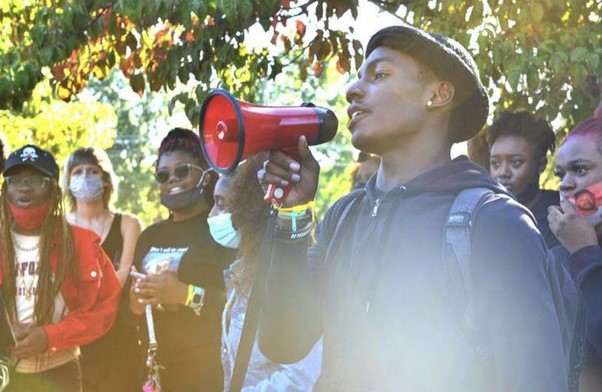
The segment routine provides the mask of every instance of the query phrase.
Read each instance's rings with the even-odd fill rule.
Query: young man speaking
[[[299,141],[299,162],[274,151],[258,175],[263,184],[289,185],[291,189],[279,212],[265,304],[260,322],[259,344],[263,352],[274,361],[293,362],[303,357],[321,334],[324,340],[322,372],[315,391],[444,391],[448,392],[567,391],[567,364],[564,356],[560,329],[549,284],[545,277],[546,247],[527,210],[513,200],[487,173],[464,157],[450,159],[451,144],[471,138],[485,123],[488,112],[488,98],[472,58],[459,43],[441,35],[428,33],[409,26],[386,27],[371,37],[366,49],[366,59],[355,82],[347,89],[349,125],[354,147],[381,157],[380,169],[365,188],[347,195],[330,208],[318,230],[315,244],[307,252],[308,236],[299,235],[311,225],[311,206],[317,190],[319,167],[302,136]],[[444,258],[445,224],[452,202],[463,189],[479,187],[492,190],[472,226],[470,264],[471,284],[458,282],[459,273]],[[470,305],[471,316],[453,304],[458,287],[471,287],[466,300]]]

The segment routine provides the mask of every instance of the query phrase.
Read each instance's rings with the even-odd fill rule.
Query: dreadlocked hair
[[[488,141],[490,150],[498,138],[506,136],[515,136],[525,138],[529,146],[533,148],[537,158],[545,158],[548,152],[553,155],[556,147],[555,140],[555,134],[549,123],[543,119],[524,110],[514,112],[506,111],[501,112],[489,128],[488,135]]]
[[[34,310],[35,320],[39,325],[46,324],[52,321],[54,310],[55,299],[68,273],[72,279],[78,278],[78,265],[74,258],[75,251],[72,233],[65,218],[61,190],[56,179],[49,177],[50,191],[49,197],[50,207],[40,229],[39,266],[38,272],[39,278],[36,290],[37,294]],[[5,279],[1,289],[10,313],[16,318],[16,285],[15,252],[11,232],[12,217],[8,207],[7,186],[5,181],[2,186],[0,213],[0,231],[0,244],[5,251],[1,266]],[[50,263],[50,255],[53,248],[57,248],[59,255],[58,270],[53,274]]]
[[[174,152],[182,152],[190,154],[196,160],[196,164],[205,170],[210,167],[205,160],[201,149],[200,140],[197,134],[188,129],[180,128],[174,128],[164,137],[160,145],[158,155],[157,164],[162,155]],[[211,171],[206,174],[210,176],[210,180],[204,188],[203,193],[204,199],[208,206],[213,206],[213,193],[218,177],[217,173]]]
[[[230,196],[226,205],[227,210],[231,211],[233,224],[241,234],[241,241],[238,253],[239,258],[243,260],[244,266],[243,274],[239,278],[239,283],[244,288],[243,292],[249,291],[255,279],[256,264],[262,241],[264,231],[267,224],[270,206],[264,199],[264,193],[256,175],[257,171],[261,168],[268,154],[262,153],[249,158],[238,166],[235,171],[228,175],[229,181],[227,189]]]

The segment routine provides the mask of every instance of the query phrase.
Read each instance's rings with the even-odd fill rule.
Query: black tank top
[[[123,245],[123,238],[121,232],[121,228],[122,214],[118,213],[115,213],[114,218],[108,233],[105,239],[102,244],[102,248],[109,257],[116,271],[119,267],[119,262],[122,251]]]

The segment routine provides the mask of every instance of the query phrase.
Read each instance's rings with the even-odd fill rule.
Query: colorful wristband
[[[186,299],[185,306],[190,306],[191,303],[194,295],[194,292],[195,286],[190,284],[188,286],[188,294]]]
[[[311,201],[305,204],[291,207],[283,208],[278,208],[278,217],[292,220],[291,221],[291,228],[292,232],[296,232],[299,229],[297,224],[299,220],[307,220],[309,217],[313,223],[314,219],[314,215],[313,210],[315,206],[315,201]]]
[[[305,212],[314,208],[315,206],[315,201],[311,201],[305,204],[289,207],[282,207],[278,208],[279,213],[298,213]]]

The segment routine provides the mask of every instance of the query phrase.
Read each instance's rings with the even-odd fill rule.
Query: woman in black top
[[[519,111],[513,112],[505,111],[498,116],[488,130],[488,140],[490,151],[489,169],[492,177],[506,187],[516,198],[519,202],[531,210],[536,219],[541,233],[549,248],[558,245],[558,241],[550,230],[547,218],[548,214],[548,207],[559,203],[559,191],[540,189],[539,178],[547,166],[547,153],[553,154],[555,150],[555,134],[548,122],[526,111]]]
[[[217,244],[210,235],[206,219],[213,203],[213,190],[218,176],[208,168],[207,163],[203,160],[198,136],[188,129],[173,129],[162,141],[156,166],[156,178],[159,185],[161,202],[170,212],[170,219],[154,224],[143,231],[136,247],[134,262],[136,269],[147,276],[143,279],[137,279],[130,289],[130,308],[135,315],[143,315],[147,304],[153,305],[154,326],[158,345],[157,363],[163,367],[160,371],[161,386],[164,392],[208,391],[221,391],[223,387],[223,375],[220,352],[221,340],[221,315],[225,301],[225,289],[223,279],[223,270],[234,257],[234,252]]]
[[[115,198],[117,186],[116,176],[109,158],[105,151],[95,148],[81,148],[74,151],[68,158],[64,167],[63,186],[69,211],[67,219],[70,223],[93,231],[100,237],[102,248],[112,261],[121,287],[126,282],[132,263],[135,245],[141,230],[141,224],[136,216],[112,211],[110,202]],[[128,392],[140,389],[141,375],[140,353],[135,326],[127,324],[122,316],[118,315],[114,325],[109,332],[98,340],[87,345],[81,346],[82,358],[82,383],[85,392],[103,391]],[[122,296],[122,308],[127,309],[127,298]]]

